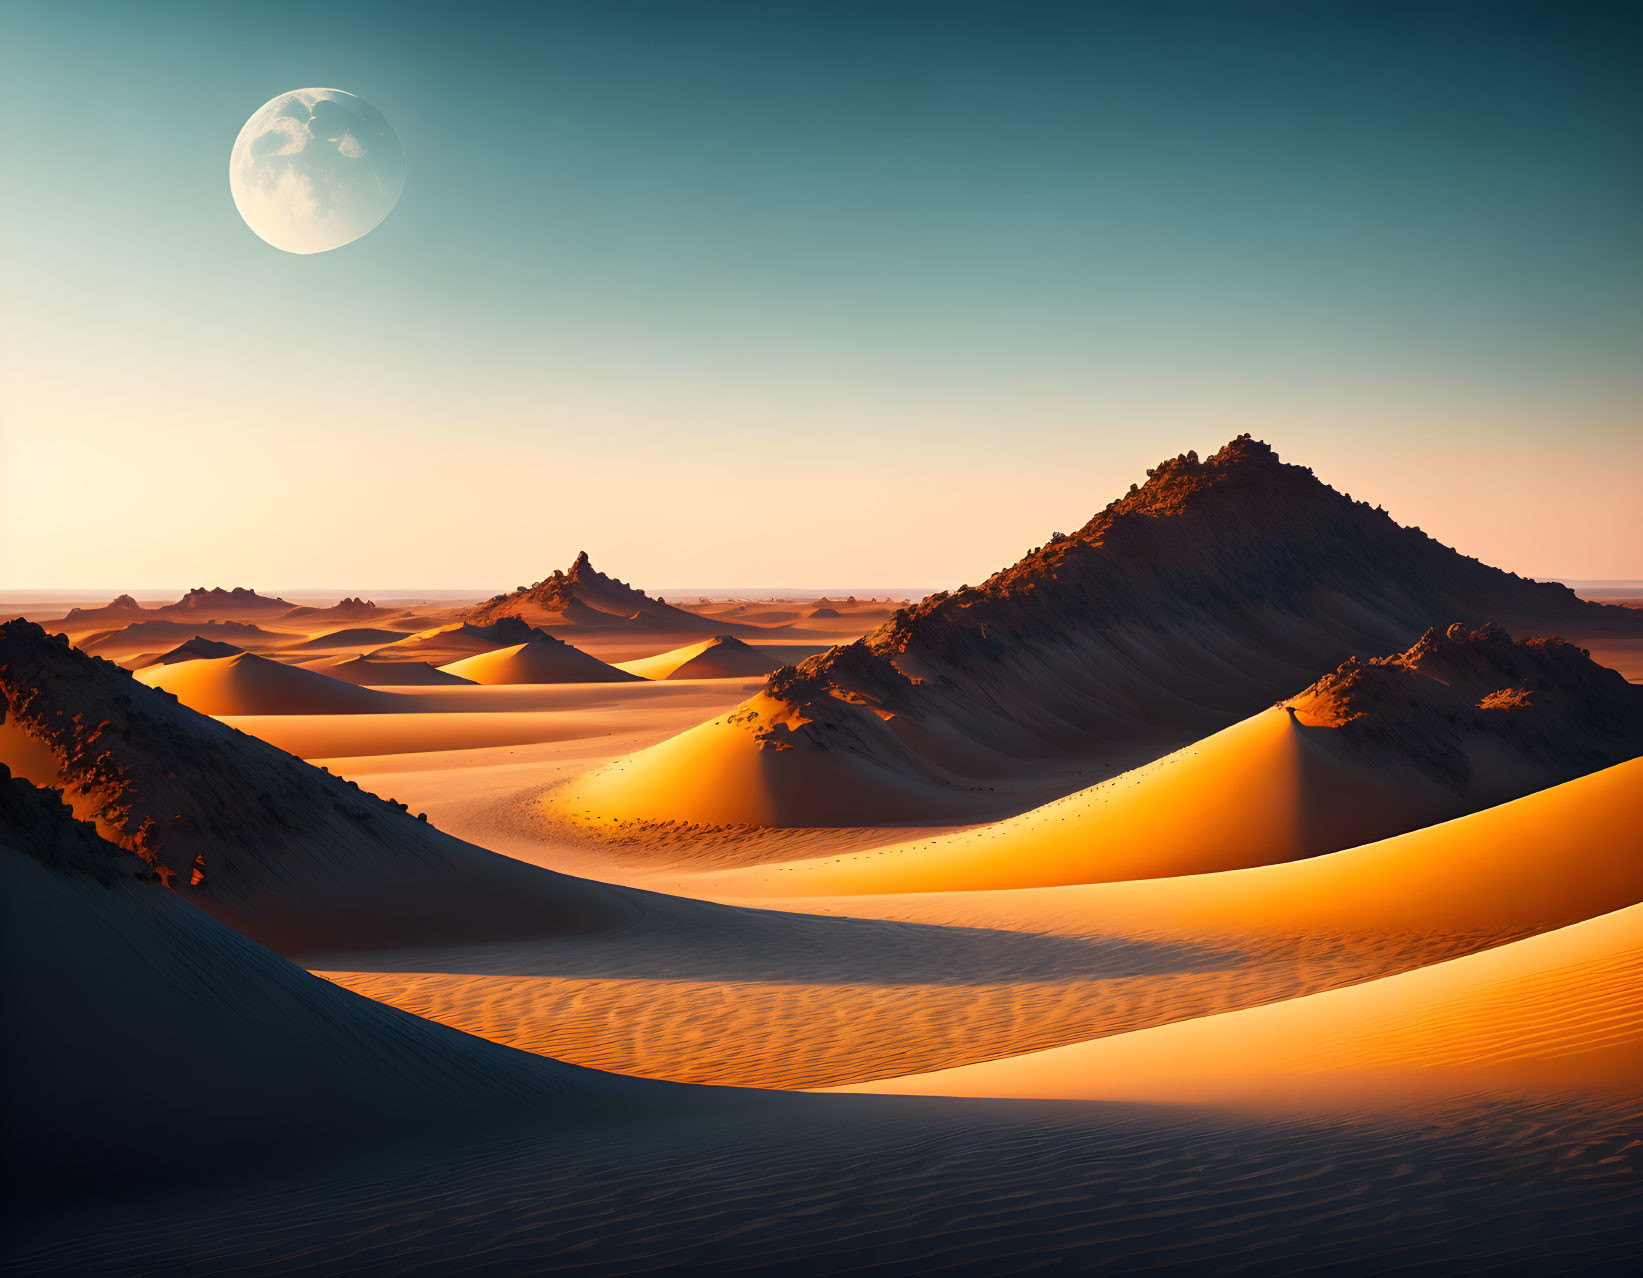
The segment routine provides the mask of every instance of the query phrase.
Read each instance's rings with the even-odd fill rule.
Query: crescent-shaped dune
[[[543,636],[514,646],[483,653],[442,666],[441,671],[478,684],[526,684],[632,682],[640,680],[639,676],[614,667],[562,641]]]
[[[1413,1096],[1464,1095],[1487,1087],[1493,1094],[1634,1093],[1643,1072],[1643,904],[1543,934],[1363,984],[1006,1059],[847,1087],[839,1090],[923,1095],[1192,1103],[1345,1103],[1356,1107]]]
[[[138,680],[171,693],[191,708],[210,715],[294,714],[346,714],[390,711],[396,707],[392,695],[368,689],[247,652],[232,656],[150,666],[136,672]]]

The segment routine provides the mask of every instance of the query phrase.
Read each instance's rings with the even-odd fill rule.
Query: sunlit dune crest
[[[378,693],[304,669],[243,651],[234,655],[147,666],[135,672],[140,681],[171,693],[187,705],[206,714],[229,715],[271,713],[364,713],[389,710],[394,705],[387,694]]]

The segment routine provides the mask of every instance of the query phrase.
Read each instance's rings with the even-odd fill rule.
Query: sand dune
[[[343,714],[381,712],[395,708],[391,696],[253,654],[243,652],[233,656],[148,666],[136,672],[140,681],[173,694],[186,705],[205,714],[222,715],[272,714]]]
[[[611,822],[639,821],[696,822],[714,825],[887,825],[901,823],[910,810],[924,810],[939,801],[947,825],[997,815],[1021,804],[991,788],[959,789],[960,778],[908,750],[905,769],[891,773],[853,752],[835,751],[809,758],[793,748],[765,748],[743,730],[748,714],[779,713],[779,705],[761,692],[732,711],[655,746],[591,772],[553,798],[555,808],[568,819]],[[892,730],[880,725],[886,740],[878,750],[879,757],[901,747]]]
[[[945,837],[748,871],[741,878],[749,894],[895,893],[1034,887],[1206,873],[1319,855],[1460,816],[1643,753],[1643,692],[1568,645],[1546,640],[1515,644],[1498,628],[1431,631],[1405,653],[1365,664],[1354,660],[1288,701],[1154,763],[1003,822]],[[614,775],[628,787],[646,757],[634,756]]]
[[[639,676],[610,665],[556,638],[542,634],[527,642],[462,659],[441,667],[442,671],[478,684],[531,684],[622,682],[636,681]]]
[[[338,680],[365,687],[428,686],[435,685],[455,686],[474,682],[439,669],[427,662],[411,660],[395,660],[360,655],[350,657],[328,658],[309,664],[305,668]]]
[[[783,902],[790,908],[1048,934],[1145,936],[1157,939],[1218,937],[1231,942],[1283,934],[1338,937],[1356,932],[1415,935],[1528,934],[1556,928],[1643,902],[1643,861],[1634,854],[1643,818],[1643,759],[1637,759],[1484,811],[1366,845],[1306,860],[1198,876],[1039,889],[802,899]]]
[[[799,645],[751,644],[727,634],[641,659],[619,663],[618,668],[647,679],[719,678],[763,676],[785,664],[791,664],[816,652],[815,647]]]
[[[373,956],[372,967],[310,955],[309,964],[361,993],[487,1037],[600,1069],[693,1081],[795,1087],[860,1081],[979,1061],[1266,1003],[1403,972],[1643,902],[1643,862],[1631,853],[1643,821],[1643,759],[1456,821],[1312,860],[1190,877],[1043,889],[786,899],[772,902],[801,913],[719,916],[673,933],[634,931],[572,956],[527,945]],[[874,919],[931,929],[880,934],[863,925]],[[843,934],[825,929],[824,913],[849,926]],[[664,982],[639,979],[645,968],[668,973]],[[702,893],[726,880],[702,877]]]
[[[1467,808],[1459,796],[1417,774],[1392,775],[1332,748],[1275,707],[1158,761],[1013,818],[954,834],[868,850],[755,868],[715,879],[718,890],[751,896],[974,891],[1200,874],[1313,856],[1459,815]]]
[[[233,656],[245,651],[236,645],[207,638],[195,637],[164,653],[133,659],[125,663],[129,669],[136,670],[157,665],[170,665],[193,660],[207,660]]]
[[[1003,1060],[862,1085],[848,1090],[930,1095],[1228,1103],[1370,1105],[1422,1094],[1463,1095],[1486,1088],[1496,1095],[1590,1092],[1635,1096],[1643,1073],[1643,906],[1632,907],[1487,951],[1344,989]]]
[[[423,630],[401,637],[367,654],[387,660],[419,660],[438,666],[461,658],[527,642],[546,633],[529,625],[516,616],[503,616],[483,626],[467,622]]]

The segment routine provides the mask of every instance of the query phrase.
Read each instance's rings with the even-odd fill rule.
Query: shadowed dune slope
[[[1567,644],[1545,639],[1516,644],[1497,626],[1472,631],[1460,625],[1428,633],[1406,652],[1368,663],[1352,660],[1296,697],[1160,760],[1014,818],[965,832],[902,845],[760,868],[716,881],[720,890],[781,894],[944,891],[1031,887],[1198,874],[1313,856],[1368,842],[1479,810],[1643,754],[1643,691]]]
[[[1567,587],[1528,580],[1481,564],[1339,492],[1245,436],[1202,463],[1190,455],[1167,461],[1073,535],[1056,539],[984,582],[899,611],[870,636],[774,673],[761,693],[711,728],[715,742],[692,747],[722,773],[750,779],[739,810],[711,790],[677,794],[673,819],[819,825],[950,819],[974,809],[973,791],[1019,773],[1023,761],[1083,760],[1111,774],[1167,753],[1296,692],[1350,656],[1401,650],[1438,617],[1475,627],[1494,620],[1523,635],[1643,635],[1643,613],[1579,600]],[[643,753],[623,769],[642,803],[655,786]]]
[[[275,714],[339,714],[385,712],[396,708],[392,695],[377,692],[248,652],[230,656],[147,666],[136,672],[139,681],[173,694],[186,705],[207,715]]]
[[[34,783],[62,789],[79,816],[95,820],[99,833],[154,865],[174,889],[262,943],[288,954],[306,949],[359,950],[381,945],[457,943],[510,936],[578,935],[624,927],[639,914],[634,894],[526,865],[463,843],[412,817],[404,809],[176,702],[115,666],[62,644],[27,622],[0,624],[0,760]]]
[[[289,651],[320,650],[336,648],[361,648],[374,646],[378,647],[399,641],[403,636],[397,631],[367,627],[352,627],[320,635],[289,646]]]
[[[1643,1077],[1643,904],[1485,951],[1337,990],[996,1061],[847,1088],[901,1094],[1186,1102],[1349,1103],[1353,1106],[1423,1094],[1461,1095],[1486,1089],[1497,1095],[1590,1092],[1635,1097]]]
[[[425,661],[388,659],[362,655],[358,656],[324,659],[304,667],[328,677],[364,687],[426,686],[435,685],[463,685],[475,682],[439,669]]]
[[[638,681],[640,677],[604,662],[552,636],[540,635],[527,642],[462,659],[443,666],[441,670],[473,683],[485,684],[621,683]]]
[[[4,1173],[9,1192],[34,1197],[96,1194],[133,1176],[202,1179],[221,1173],[249,1174],[285,1158],[313,1159],[347,1146],[416,1140],[527,1116],[569,1119],[681,1089],[629,1082],[515,1052],[349,994],[276,956],[164,889],[150,865],[102,840],[49,792],[0,772],[0,940],[10,975],[2,997],[6,1050]]]
[[[121,659],[142,653],[152,652],[197,639],[218,643],[229,643],[239,647],[272,647],[284,642],[287,637],[248,623],[211,620],[193,622],[155,619],[131,623],[118,630],[95,633],[81,638],[80,645],[88,652],[113,659]]]
[[[177,664],[181,662],[229,657],[241,653],[243,649],[233,644],[196,636],[165,653],[127,663],[129,669],[138,670],[153,666]]]
[[[780,667],[810,655],[815,649],[790,645],[752,645],[728,633],[650,657],[619,663],[618,668],[647,679],[723,678],[763,676]]]

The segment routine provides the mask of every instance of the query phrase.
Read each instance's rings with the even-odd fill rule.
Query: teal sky
[[[303,583],[504,588],[545,575],[585,546],[601,566],[642,583],[874,584],[972,581],[1091,514],[1160,457],[1252,430],[1329,480],[1479,557],[1538,576],[1643,577],[1643,108],[1643,9],[1634,4],[1149,3],[1068,5],[599,3],[554,5],[0,3],[0,95],[5,105],[0,413],[6,587]],[[404,196],[382,226],[345,248],[304,258],[277,252],[245,228],[227,191],[227,154],[245,119],[276,94],[311,85],[359,94],[391,121],[407,156]]]

